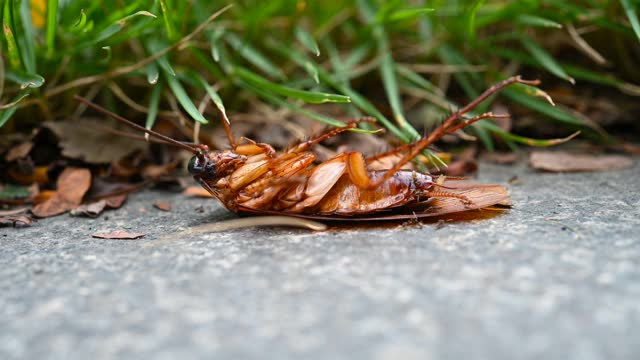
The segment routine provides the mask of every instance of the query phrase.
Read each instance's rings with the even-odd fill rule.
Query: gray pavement
[[[480,181],[504,183],[516,174],[522,183],[510,187],[516,207],[505,214],[490,219],[412,226],[390,225],[362,228],[337,227],[323,233],[281,228],[245,229],[164,240],[158,238],[196,225],[233,217],[212,200],[190,199],[160,191],[147,191],[133,195],[123,209],[104,213],[99,219],[73,218],[66,215],[40,221],[29,229],[0,229],[0,359],[103,359],[114,358],[165,359],[277,359],[640,359],[640,165],[635,168],[616,172],[577,174],[539,174],[522,165],[514,167],[481,164]],[[91,234],[120,228],[148,234],[143,240],[93,240]],[[152,207],[153,200],[171,201],[174,210],[164,213]]]

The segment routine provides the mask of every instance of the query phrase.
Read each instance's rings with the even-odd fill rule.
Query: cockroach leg
[[[240,137],[240,142],[245,142],[248,144],[240,144],[235,146],[234,150],[237,154],[244,155],[256,155],[261,153],[265,153],[269,158],[274,158],[276,154],[275,149],[271,145],[264,143],[258,143],[248,138],[244,137]]]
[[[383,176],[374,182],[370,182],[366,189],[372,189],[376,188],[392,177],[406,164],[422,152],[422,151],[445,135],[451,132],[469,125],[475,122],[495,115],[488,113],[470,119],[466,119],[460,123],[456,123],[466,114],[486,99],[508,86],[517,83],[529,85],[538,85],[540,81],[530,81],[524,80],[519,76],[515,76],[503,81],[491,87],[470,103],[461,109],[451,114],[443,123],[427,136],[414,143],[410,151]]]
[[[332,129],[324,133],[313,139],[308,140],[302,142],[296,146],[292,147],[288,152],[296,152],[305,151],[310,148],[319,143],[337,135],[348,130],[356,128],[358,124],[363,123],[369,123],[374,124],[376,123],[376,119],[372,117],[364,117],[359,119],[350,121],[342,127]]]
[[[432,198],[453,198],[458,199],[465,205],[472,205],[473,203],[469,198],[463,195],[458,194],[449,192],[441,191],[430,191],[423,194],[427,196],[427,197]]]

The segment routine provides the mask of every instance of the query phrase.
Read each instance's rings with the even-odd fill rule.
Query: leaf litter
[[[117,230],[107,233],[97,233],[92,235],[92,237],[102,239],[127,240],[131,240],[138,239],[145,237],[145,234],[137,233],[131,233],[121,230]]]
[[[158,200],[153,203],[153,206],[158,209],[166,212],[171,211],[171,205],[169,202]]]
[[[533,151],[530,155],[530,165],[535,169],[552,172],[588,172],[618,170],[628,168],[633,165],[633,160],[628,157],[619,155],[594,155],[578,154],[562,151]]]
[[[53,196],[45,201],[37,205],[32,209],[32,213],[37,217],[43,218],[58,215],[74,209],[80,205],[85,194],[88,191],[91,184],[91,173],[88,169],[69,167],[62,172],[57,181],[57,189]]]

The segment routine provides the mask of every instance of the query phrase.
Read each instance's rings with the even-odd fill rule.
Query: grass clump
[[[7,131],[34,126],[43,119],[59,119],[73,114],[78,104],[71,100],[75,92],[98,100],[117,111],[129,107],[145,114],[147,128],[153,126],[157,117],[185,112],[194,121],[205,125],[208,99],[221,111],[242,106],[254,97],[337,127],[343,123],[307,108],[306,103],[339,103],[349,115],[372,115],[402,142],[411,142],[422,134],[407,121],[407,108],[428,101],[435,119],[419,119],[427,125],[457,108],[453,93],[458,100],[474,98],[491,84],[519,72],[576,87],[590,84],[638,97],[640,73],[634,63],[639,51],[638,2],[628,1],[576,1],[546,0],[508,1],[390,1],[358,0],[336,3],[287,0],[234,2],[232,8],[218,2],[162,0],[112,1],[5,0],[2,4],[3,39],[2,44],[0,125]],[[593,138],[604,133],[584,116],[565,105],[555,107],[535,95],[544,94],[532,87],[519,86],[505,90],[504,97],[555,124],[582,130]],[[471,130],[491,150],[496,138],[513,147],[518,143],[543,146],[554,143],[511,134],[489,121],[480,121]],[[477,112],[486,111],[494,99],[483,102]]]

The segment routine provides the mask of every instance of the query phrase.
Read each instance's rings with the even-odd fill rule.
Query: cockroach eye
[[[201,174],[205,169],[205,163],[208,161],[200,159],[198,156],[193,156],[190,160],[188,164],[188,170],[190,174],[196,175]]]

